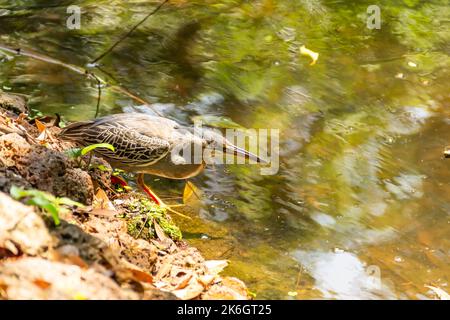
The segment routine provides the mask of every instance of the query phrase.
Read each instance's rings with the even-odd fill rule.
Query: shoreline
[[[88,163],[87,158],[73,159],[65,151],[75,146],[71,143],[60,141],[56,137],[60,129],[49,116],[36,121],[25,116],[27,110],[26,101],[20,96],[0,92],[0,299],[205,299],[251,299],[248,290],[243,282],[233,277],[223,277],[219,274],[227,265],[227,260],[205,260],[199,251],[182,240],[180,231],[165,210],[153,204],[141,192],[120,190],[111,183],[112,170],[108,163],[94,155]],[[83,206],[63,205],[57,206],[60,225],[55,227],[55,221],[42,204],[42,197],[48,201],[60,201],[65,198],[78,202]],[[24,196],[19,202],[9,195],[12,186],[25,190],[39,190],[47,193],[36,193],[34,206],[23,204],[30,201],[31,195]],[[48,200],[48,193],[57,200]]]

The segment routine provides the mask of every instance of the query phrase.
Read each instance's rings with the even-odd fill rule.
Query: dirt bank
[[[0,299],[248,299],[249,295],[244,284],[238,279],[218,275],[226,266],[226,261],[205,261],[198,251],[181,240],[181,233],[165,210],[154,205],[138,191],[124,191],[111,183],[112,168],[104,161],[94,156],[88,164],[89,155],[82,158],[71,156],[65,151],[74,147],[70,143],[59,141],[57,135],[60,129],[55,123],[55,119],[45,118],[36,121],[24,116],[27,110],[25,101],[20,97],[0,92]],[[58,227],[52,214],[52,208],[56,208],[60,221]],[[10,196],[11,187],[18,187],[13,195],[18,201]],[[79,205],[61,199],[66,198],[76,201]]]

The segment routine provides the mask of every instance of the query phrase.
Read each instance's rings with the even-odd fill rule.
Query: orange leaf
[[[35,279],[33,282],[34,284],[40,288],[46,290],[44,289],[48,289],[51,285],[52,284],[42,279]]]
[[[37,128],[40,133],[41,133],[46,130],[46,125],[42,123],[42,122],[37,119],[35,119],[35,123]]]
[[[131,269],[129,268],[126,270],[130,271],[134,279],[141,282],[148,283],[153,283],[153,276],[149,274],[142,271],[135,269]]]

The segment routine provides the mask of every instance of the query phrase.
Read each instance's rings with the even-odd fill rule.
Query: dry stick
[[[79,74],[84,75],[90,79],[95,80],[98,84],[105,85],[109,84],[104,80],[88,70],[84,68],[78,66],[63,62],[59,60],[40,54],[21,48],[15,49],[0,43],[0,50],[18,55],[20,55],[31,58],[41,61],[60,66]],[[138,102],[146,105],[150,107],[157,115],[162,116],[160,113],[151,106],[151,103],[127,90],[117,85],[113,85],[108,87],[112,89],[112,90],[123,94],[129,97]]]
[[[117,45],[128,37],[142,24],[150,17],[159,11],[169,0],[165,0],[157,6],[153,11],[148,14],[139,22],[135,25],[125,34],[108,49],[102,54],[92,61],[91,64],[95,64],[104,57],[112,51]]]
[[[99,113],[101,98],[101,92],[102,94],[101,87],[101,83],[99,79],[94,75],[97,81],[98,95],[96,108],[96,112],[94,118],[98,118],[97,117]]]

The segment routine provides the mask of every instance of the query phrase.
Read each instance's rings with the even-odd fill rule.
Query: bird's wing
[[[122,126],[134,130],[143,135],[150,137],[156,137],[165,140],[170,141],[172,136],[178,132],[181,127],[177,122],[166,118],[156,116],[152,116],[140,113],[122,113],[118,114],[112,115],[95,120],[96,125],[102,125],[108,123],[113,123],[118,126]]]
[[[106,148],[98,148],[94,150],[100,155],[129,166],[144,166],[152,164],[164,157],[170,151],[170,143],[162,137],[148,132],[142,133],[136,129],[135,125],[128,123],[123,123],[120,118],[113,121],[109,116],[106,122],[104,118],[99,118],[98,120],[76,123],[69,126],[64,129],[60,135],[64,138],[74,140],[84,146],[101,143],[106,143],[111,144],[116,151],[112,151]]]

